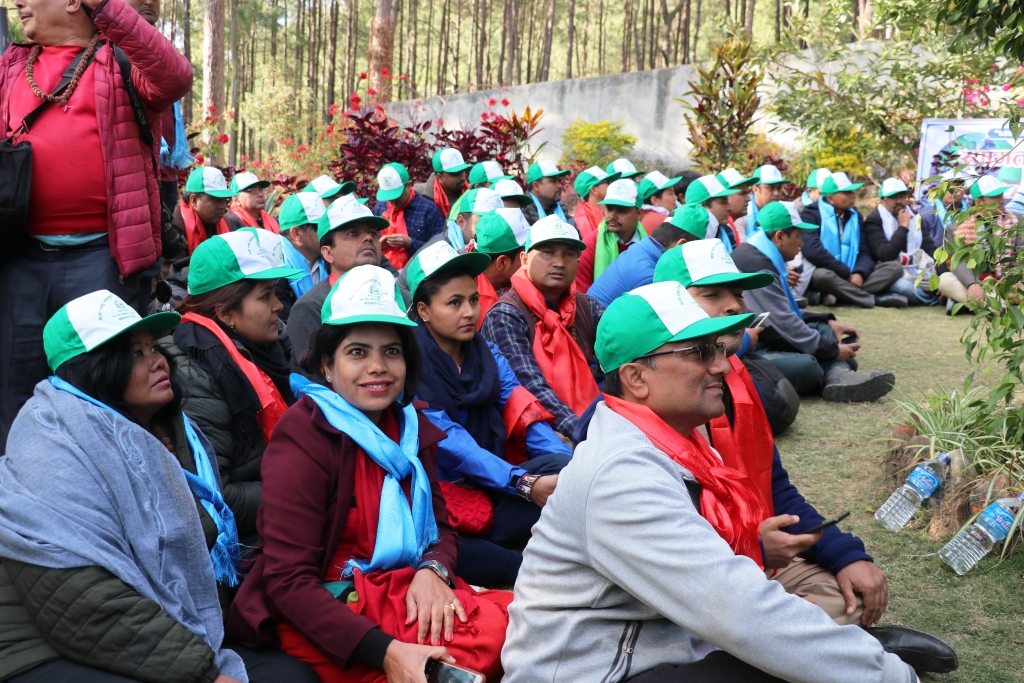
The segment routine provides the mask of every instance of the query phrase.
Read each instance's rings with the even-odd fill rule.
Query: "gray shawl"
[[[155,601],[160,607],[210,645],[217,654],[215,661],[222,673],[244,682],[249,679],[238,654],[221,648],[224,632],[213,567],[205,542],[196,505],[179,462],[155,437],[137,424],[58,389],[45,380],[36,385],[34,397],[22,408],[9,433],[6,456],[0,459],[0,556],[49,568],[104,567],[144,597]]]

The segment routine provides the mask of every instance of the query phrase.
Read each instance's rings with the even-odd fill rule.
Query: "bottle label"
[[[941,480],[927,468],[923,466],[918,466],[907,477],[906,484],[912,488],[920,495],[922,499],[927,498],[933,494],[941,484]]]
[[[1014,515],[1004,507],[997,503],[992,503],[979,515],[988,522],[990,530],[994,531],[999,530],[1002,532],[1000,537],[995,540],[1002,540],[1008,535],[1014,520]]]

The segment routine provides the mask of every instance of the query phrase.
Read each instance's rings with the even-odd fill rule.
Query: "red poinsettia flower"
[[[380,69],[380,73],[384,76],[388,76],[390,73],[390,69],[387,67],[383,67]]]
[[[370,96],[373,96],[377,95],[377,91],[373,88],[368,88],[366,93]]]
[[[329,115],[333,117],[334,116],[335,116],[340,108],[341,107],[337,104],[331,104],[329,108]]]
[[[218,138],[218,142],[221,144],[227,144],[229,141],[229,136],[226,134],[221,134]]]
[[[507,107],[510,103],[508,99],[507,98],[503,98],[501,101],[501,103],[502,105]]]
[[[488,105],[494,107],[497,103],[497,99],[493,97],[489,99]]]
[[[211,115],[216,116],[218,111],[216,107],[214,106],[209,106],[208,109]]]
[[[364,80],[367,79],[367,73],[365,72],[360,72],[359,77],[360,80]]]

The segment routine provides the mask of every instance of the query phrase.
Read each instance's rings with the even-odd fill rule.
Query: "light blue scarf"
[[[446,239],[453,249],[460,253],[466,247],[464,234],[462,229],[454,220],[450,220],[447,225]]]
[[[812,205],[813,201],[806,190],[804,190],[801,197],[802,206],[806,207]]]
[[[787,297],[791,311],[799,317],[803,317],[788,283],[788,270],[781,254],[776,246],[761,228],[754,232],[747,234],[746,242],[754,247],[771,260],[776,270],[779,282]]]
[[[820,239],[822,244],[829,253],[842,262],[852,271],[856,264],[859,255],[860,239],[860,229],[859,216],[856,211],[851,211],[851,217],[847,220],[840,240],[838,220],[835,209],[822,197],[818,203],[821,219]]]
[[[170,149],[166,139],[161,136],[160,162],[161,166],[168,167],[178,170],[183,170],[193,165],[195,160],[189,151],[188,142],[182,115],[180,102],[174,102],[173,111],[175,131],[175,145],[173,150]]]
[[[747,214],[747,225],[756,225],[759,211],[758,207],[754,198],[754,194],[750,192],[749,196]]]
[[[433,511],[433,497],[430,482],[419,458],[418,417],[411,404],[402,409],[402,433],[400,445],[394,443],[364,414],[331,389],[310,381],[298,374],[291,374],[290,383],[296,397],[305,394],[315,402],[331,425],[348,436],[377,464],[386,471],[381,497],[377,537],[372,559],[368,562],[351,559],[342,574],[349,578],[356,567],[363,573],[418,565],[425,550],[439,541],[439,535]],[[411,476],[411,507],[400,483]]]
[[[731,254],[734,250],[734,246],[731,241],[731,238],[726,225],[720,225],[718,231],[718,237],[725,247],[727,253]]]
[[[229,586],[235,586],[239,584],[238,568],[242,562],[237,531],[233,513],[227,505],[218,489],[218,479],[207,453],[187,416],[182,414],[186,439],[194,458],[197,475],[183,469],[183,473],[192,491],[217,526],[218,537],[210,553],[217,582]],[[49,381],[56,388],[71,394],[100,408],[118,414],[116,410],[89,396],[57,376],[50,376]]]
[[[533,201],[538,213],[538,219],[546,217],[549,214],[544,210],[536,196],[529,192],[529,195]],[[555,202],[554,214],[560,218],[563,222],[568,222],[559,202]]]

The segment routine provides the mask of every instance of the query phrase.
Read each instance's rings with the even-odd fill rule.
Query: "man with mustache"
[[[643,213],[638,185],[631,180],[619,179],[610,184],[604,198],[598,203],[604,211],[604,218],[595,230],[584,236],[583,240],[587,248],[581,254],[576,276],[576,285],[580,292],[586,293],[589,288],[621,254],[647,237],[647,231],[640,221]]]
[[[521,384],[555,417],[554,427],[566,440],[570,439],[580,415],[599,393],[598,385],[601,375],[594,353],[596,326],[605,308],[592,298],[577,292],[574,280],[580,255],[585,248],[575,228],[555,216],[546,216],[531,226],[522,257],[522,268],[511,277],[511,287],[489,311],[480,330],[484,337],[497,346],[512,368]]]
[[[352,195],[345,195],[330,205],[317,222],[317,233],[320,239],[320,255],[329,270],[329,276],[322,279],[295,302],[289,314],[288,329],[292,344],[291,371],[304,374],[312,380],[325,383],[324,377],[307,375],[301,369],[300,364],[313,336],[322,324],[322,307],[332,286],[342,274],[360,265],[381,265],[381,250],[380,231],[388,227],[388,221],[375,215]]]
[[[768,515],[764,500],[747,474],[723,461],[696,429],[725,413],[723,378],[731,371],[722,337],[747,327],[752,314],[711,318],[679,282],[660,282],[638,288],[611,303],[599,324],[595,349],[605,374],[603,401],[598,404],[587,436],[560,475],[558,488],[532,531],[516,584],[502,660],[507,683],[571,680],[578,683],[606,681],[768,683],[782,680],[800,683],[915,683],[915,672],[864,631],[838,626],[819,608],[766,579],[758,526]]]

